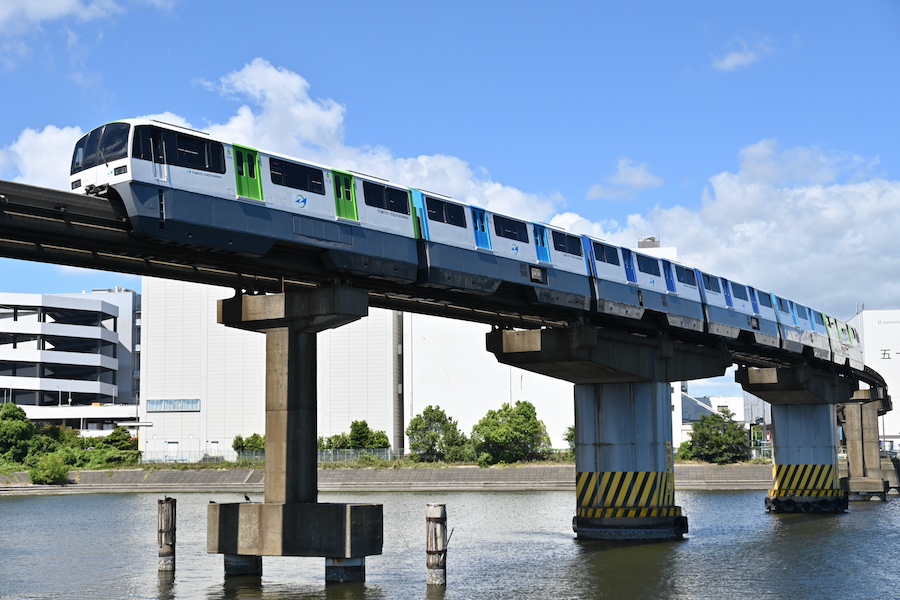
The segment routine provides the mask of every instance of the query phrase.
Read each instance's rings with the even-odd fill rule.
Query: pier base
[[[224,556],[224,573],[226,577],[262,577],[262,556],[226,554]]]
[[[365,581],[365,556],[381,554],[383,545],[383,514],[381,505],[355,504],[326,504],[317,502],[317,427],[316,408],[317,354],[316,333],[340,326],[366,316],[368,308],[368,292],[354,288],[334,287],[275,295],[241,296],[219,302],[219,323],[243,329],[266,332],[266,450],[264,503],[209,504],[208,509],[207,552],[224,554],[226,575],[262,575],[262,556],[313,556],[327,558],[326,582]]]
[[[325,579],[326,583],[360,583],[365,581],[365,557],[359,557],[357,558],[325,558]]]

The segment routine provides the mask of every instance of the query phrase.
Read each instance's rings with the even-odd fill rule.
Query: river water
[[[652,598],[695,599],[767,598],[782,599],[900,597],[900,498],[882,502],[852,502],[849,513],[838,515],[774,515],[763,512],[764,492],[677,492],[675,496],[689,517],[691,533],[682,541],[629,545],[576,541],[571,530],[575,499],[573,492],[321,493],[319,501],[380,503],[384,505],[384,554],[367,558],[365,584],[324,586],[324,558],[264,557],[262,580],[224,582],[222,556],[206,554],[206,509],[209,501],[241,501],[242,495],[177,493],[177,570],[174,578],[157,575],[157,493],[0,497],[0,598],[198,598],[473,599]],[[446,589],[429,590],[425,583],[425,505],[434,501],[447,504],[448,527],[454,529],[449,545]]]

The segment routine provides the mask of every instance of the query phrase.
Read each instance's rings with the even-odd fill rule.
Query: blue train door
[[[537,259],[541,262],[549,263],[551,262],[547,236],[547,231],[544,226],[535,224],[534,227],[534,233]]]
[[[720,278],[727,306],[730,308],[734,308],[734,304],[732,295],[730,282],[724,278]]]
[[[673,271],[671,263],[667,260],[662,260],[663,270],[664,275],[667,289],[671,294],[676,292],[675,280],[673,275]]]
[[[488,221],[485,209],[471,208],[473,220],[473,227],[475,238],[476,248],[490,250],[491,244],[487,221]]]
[[[633,255],[630,249],[625,248],[621,248],[625,271],[628,282],[633,283],[637,283],[636,273],[635,272]]]

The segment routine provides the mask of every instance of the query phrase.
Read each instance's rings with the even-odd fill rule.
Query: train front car
[[[121,204],[136,235],[198,248],[219,250],[257,257],[268,254],[276,245],[282,246],[300,271],[326,276],[331,273],[356,274],[413,283],[417,274],[416,230],[407,190],[311,163],[265,153],[252,148],[216,140],[201,132],[151,120],[129,119],[99,127],[79,140],[72,158],[72,190],[105,196]]]

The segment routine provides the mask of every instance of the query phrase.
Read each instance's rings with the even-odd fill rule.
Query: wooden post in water
[[[176,499],[168,497],[158,501],[158,571],[163,572],[175,572],[175,566],[176,534]]]
[[[446,510],[444,504],[428,504],[426,511],[426,549],[427,585],[446,585],[446,557],[448,540],[446,522]]]

